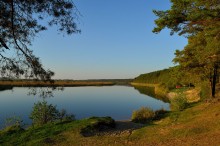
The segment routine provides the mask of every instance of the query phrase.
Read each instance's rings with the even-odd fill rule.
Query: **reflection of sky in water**
[[[76,117],[78,119],[84,118],[92,116],[110,116],[117,120],[126,120],[130,119],[133,110],[139,109],[140,107],[145,106],[150,107],[155,110],[162,108],[169,109],[169,105],[146,95],[141,94],[136,90],[131,87],[119,86],[111,86],[109,87],[67,87],[62,91],[54,91],[54,97],[49,98],[45,99],[50,103],[56,105],[58,109],[66,109],[68,113],[73,113]],[[42,98],[27,95],[28,91],[28,88],[14,88],[13,92],[9,90],[0,92],[0,125],[4,123],[4,119],[15,115],[21,117],[24,121],[24,123],[29,123],[31,122],[28,116],[29,116],[33,106],[35,102],[42,100]]]

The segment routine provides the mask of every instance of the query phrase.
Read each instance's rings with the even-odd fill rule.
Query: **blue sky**
[[[91,79],[134,78],[140,74],[162,69],[173,66],[172,60],[176,49],[181,49],[185,46],[187,42],[186,38],[177,35],[171,36],[169,30],[164,30],[159,34],[152,33],[152,29],[154,28],[154,21],[156,18],[152,12],[153,9],[162,10],[170,9],[170,4],[169,0],[87,0],[73,0],[82,16],[79,21],[78,24],[82,32],[81,34],[76,34],[69,36],[61,34],[59,35],[55,27],[39,34],[32,46],[35,54],[40,57],[42,62],[46,68],[53,70],[57,79]]]

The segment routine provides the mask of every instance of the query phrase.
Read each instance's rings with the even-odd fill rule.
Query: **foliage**
[[[159,84],[160,87],[164,89],[164,91],[168,89],[170,90],[175,88],[176,85],[187,85],[193,82],[193,80],[192,79],[188,79],[186,75],[179,71],[179,66],[177,66],[167,69],[156,71],[144,74],[142,74],[139,76],[135,78],[133,82],[138,83],[155,84]]]
[[[80,32],[78,31],[75,21],[79,15],[77,10],[73,2],[68,0],[58,0],[60,1],[52,0],[31,0],[33,1],[15,0],[7,1],[3,0],[5,1],[0,1],[0,63],[0,76],[5,77],[15,77],[38,78],[44,80],[48,80],[55,74],[49,70],[45,70],[38,57],[34,55],[32,50],[30,49],[31,43],[36,35],[40,32],[46,30],[48,26],[57,25],[59,31],[69,34]],[[16,54],[11,56],[10,54]]]
[[[133,122],[144,123],[150,122],[154,119],[155,115],[154,111],[151,109],[147,107],[141,107],[139,110],[133,111],[131,119]]]
[[[45,101],[41,102],[39,102],[34,104],[33,110],[30,115],[30,119],[32,119],[34,125],[43,125],[49,123],[54,122],[58,120],[63,121],[69,120],[73,120],[75,119],[74,115],[69,114],[63,109],[60,111],[59,112],[55,105],[49,104]]]
[[[188,43],[186,47],[181,51],[177,50],[175,54],[176,56],[173,61],[180,65],[179,70],[181,72],[194,80],[194,82],[198,83],[209,80],[211,81],[212,95],[214,98],[215,94],[216,81],[217,79],[219,66],[220,64],[220,1],[218,0],[206,1],[208,0],[181,0],[177,1],[175,0],[171,0],[172,5],[169,10],[162,11],[158,11],[154,10],[155,15],[159,17],[155,22],[156,26],[153,31],[155,33],[159,33],[163,29],[167,27],[171,30],[171,35],[175,33],[179,33],[179,35],[185,35],[188,39]]]
[[[39,102],[34,104],[33,111],[31,112],[30,119],[34,120],[33,121],[34,126],[35,124],[37,125],[41,125],[45,124],[49,122],[52,122],[58,119],[59,115],[59,113],[57,109],[56,110],[56,106],[54,106],[51,104],[47,104],[47,102],[45,101],[41,102]]]
[[[166,82],[168,79],[170,75],[169,72],[170,74],[170,70],[168,69],[163,69],[165,70],[156,71],[145,74],[142,74],[134,79],[134,82],[141,83],[156,84],[163,82]]]
[[[154,14],[159,17],[159,18],[155,20],[156,27],[153,30],[154,33],[158,33],[163,29],[166,27],[170,29],[171,30],[171,34],[178,33],[181,35],[185,34],[192,35],[196,34],[196,33],[204,30],[204,27],[212,25],[219,22],[218,17],[219,19],[220,13],[220,6],[219,8],[220,3],[219,0],[214,0],[210,1],[204,0],[175,0],[171,0],[172,5],[170,9],[169,10],[161,11],[153,10]]]
[[[205,36],[205,34],[209,34],[206,30],[206,29],[202,32],[200,32],[193,36],[188,38],[188,45],[181,51],[177,50],[175,54],[176,56],[173,61],[180,64],[181,69],[183,72],[187,72],[189,78],[193,78],[196,83],[196,84],[200,84],[202,82],[207,82],[207,80],[210,80],[212,89],[212,96],[216,95],[215,94],[215,90],[216,82],[220,60],[219,58],[220,48],[220,43],[215,42],[215,40],[210,40],[210,36]],[[213,47],[209,47],[214,44],[217,45]]]
[[[187,99],[184,93],[178,93],[177,96],[172,99],[171,98],[171,102],[170,105],[172,110],[177,111],[181,111],[187,108],[188,104]]]

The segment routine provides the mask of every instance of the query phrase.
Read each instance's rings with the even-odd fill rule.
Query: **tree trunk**
[[[214,68],[214,71],[212,81],[212,97],[215,97],[216,85],[217,79],[217,75],[218,71],[217,73],[218,69],[218,67],[217,64]]]

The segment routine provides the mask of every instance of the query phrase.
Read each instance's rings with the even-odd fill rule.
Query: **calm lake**
[[[80,119],[89,117],[94,116],[110,116],[116,120],[129,120],[131,117],[133,111],[138,109],[143,106],[151,108],[155,110],[163,108],[169,110],[169,104],[155,98],[150,96],[146,95],[146,93],[138,90],[133,87],[121,86],[105,86],[101,87],[65,87],[63,91],[57,90],[53,91],[53,97],[48,97],[44,99],[51,104],[56,105],[58,109],[65,109],[69,113],[75,114],[76,119]],[[5,119],[10,117],[17,116],[21,117],[25,124],[31,124],[31,120],[29,118],[33,105],[39,101],[43,101],[43,97],[39,97],[39,94],[33,95],[27,95],[32,90],[28,88],[17,87],[10,90],[0,91],[0,129],[5,125]]]

